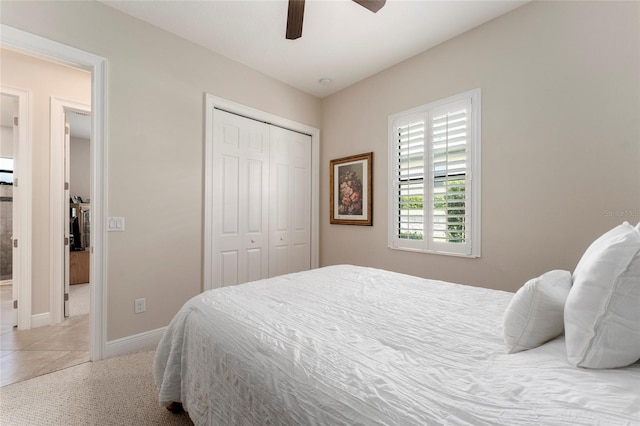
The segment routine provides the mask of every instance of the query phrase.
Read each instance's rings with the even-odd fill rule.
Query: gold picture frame
[[[373,152],[341,158],[330,161],[330,224],[337,224],[354,225],[373,226],[373,175],[372,171],[373,157]]]

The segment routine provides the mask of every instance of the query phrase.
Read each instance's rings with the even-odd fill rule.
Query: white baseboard
[[[157,329],[106,342],[105,353],[105,358],[116,356],[148,348],[155,348],[158,344],[167,327],[163,327]]]
[[[50,312],[45,312],[47,313],[36,314],[32,315],[31,320],[31,328],[34,328],[51,325],[51,317]]]

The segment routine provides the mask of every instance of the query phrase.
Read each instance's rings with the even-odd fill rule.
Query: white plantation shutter
[[[479,169],[479,110],[480,94],[477,90],[398,114],[390,116],[390,171],[393,181],[390,186],[389,247],[395,248],[447,254],[479,256],[479,173],[472,173],[474,168]]]
[[[444,243],[455,245],[464,245],[467,241],[466,227],[468,201],[466,197],[468,139],[469,131],[470,101],[462,100],[435,109],[430,113],[431,135],[431,157],[433,180],[431,197],[432,213],[430,220],[432,241],[437,244]],[[454,248],[450,247],[454,252],[467,251],[463,247]]]
[[[425,121],[421,114],[404,120],[396,129],[397,135],[397,173],[398,185],[396,195],[396,202],[398,207],[397,220],[397,238],[409,240],[423,240],[425,231],[423,200],[425,184],[424,180],[425,170]]]

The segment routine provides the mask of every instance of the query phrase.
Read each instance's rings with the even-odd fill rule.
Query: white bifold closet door
[[[306,135],[270,125],[270,181],[271,189],[269,223],[270,232],[269,257],[269,277],[310,269],[311,261],[310,235],[311,215],[310,207],[311,203],[311,137]]]
[[[232,285],[310,268],[311,140],[309,136],[215,109],[214,113],[213,242],[213,287]]]

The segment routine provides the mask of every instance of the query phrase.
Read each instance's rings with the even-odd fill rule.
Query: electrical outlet
[[[144,298],[134,299],[134,313],[137,314],[142,313],[146,311],[146,299]]]

